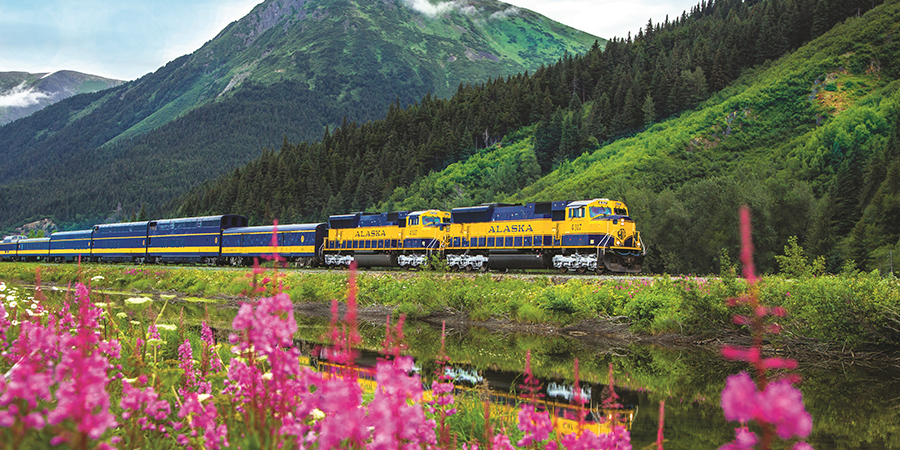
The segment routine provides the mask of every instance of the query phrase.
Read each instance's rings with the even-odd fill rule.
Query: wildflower
[[[412,368],[412,357],[400,357],[390,361],[382,361],[377,364],[376,375],[377,388],[373,399],[368,408],[367,422],[374,430],[372,444],[374,448],[398,448],[416,444],[416,448],[423,444],[436,445],[435,420],[427,420],[420,403],[423,394],[419,375],[410,376],[406,375]]]
[[[793,369],[797,367],[797,361],[780,358],[762,358],[761,351],[764,332],[778,333],[782,328],[776,324],[766,325],[763,318],[768,315],[784,318],[785,312],[783,308],[767,308],[761,305],[757,297],[756,276],[752,256],[753,250],[750,229],[749,212],[745,206],[741,211],[742,260],[745,278],[750,282],[750,296],[729,303],[733,306],[746,304],[754,313],[754,317],[736,317],[735,322],[752,325],[754,342],[753,347],[745,348],[726,346],[721,349],[724,358],[745,361],[755,366],[758,380],[755,384],[746,372],[729,376],[721,395],[721,404],[726,420],[746,422],[753,420],[759,423],[763,436],[763,447],[768,448],[775,434],[784,439],[808,436],[811,430],[812,421],[802,402],[802,393],[791,385],[798,377],[790,376],[772,383],[767,382],[766,374],[769,369]],[[725,450],[753,448],[758,440],[755,434],[743,427],[736,429],[736,440],[720,448]],[[803,443],[794,448],[808,448],[808,444]]]
[[[179,391],[183,395],[197,385],[195,375],[193,368],[192,351],[190,343],[186,338],[183,344],[179,346],[178,350],[180,362],[179,367],[183,369],[184,373],[183,384],[183,389]]]
[[[518,414],[518,428],[525,433],[524,437],[516,443],[521,447],[527,447],[537,443],[545,441],[549,438],[549,434],[553,427],[549,417],[549,413],[546,411],[538,412],[533,404],[523,404]]]
[[[150,418],[156,421],[162,421],[170,414],[171,410],[170,404],[167,401],[158,399],[158,394],[154,391],[153,387],[148,387],[144,389],[139,389],[132,386],[133,381],[123,380],[123,386],[122,396],[119,405],[124,410],[122,414],[122,419],[127,420],[133,418],[137,419],[142,426],[142,430],[150,430],[156,427],[146,419]]]
[[[196,393],[190,393],[186,395],[183,405],[179,411],[178,416],[180,418],[190,417],[191,418],[187,421],[193,435],[197,436],[201,430],[203,434],[204,449],[217,450],[223,447],[228,447],[229,443],[227,437],[227,425],[217,423],[217,411],[213,403],[209,402],[204,406]],[[183,434],[178,437],[179,444],[186,445],[189,441]]]
[[[203,320],[201,330],[201,342],[203,343],[202,354],[201,371],[204,373],[208,369],[214,372],[219,372],[222,368],[222,362],[215,350],[216,348],[212,330]]]
[[[91,281],[100,281],[105,279],[106,278],[100,275],[99,275],[91,278]]]

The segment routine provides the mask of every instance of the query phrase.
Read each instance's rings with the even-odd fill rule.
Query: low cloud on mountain
[[[49,98],[49,96],[41,92],[34,91],[25,87],[25,82],[14,88],[4,95],[0,95],[0,107],[27,107],[39,103],[41,99]]]

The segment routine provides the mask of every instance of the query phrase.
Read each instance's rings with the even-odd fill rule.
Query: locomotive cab
[[[437,250],[441,248],[442,244],[445,240],[450,224],[450,212],[435,210],[428,210],[426,211],[419,211],[410,213],[406,218],[405,245],[406,248],[422,248],[430,250]]]
[[[641,270],[645,249],[634,222],[628,214],[627,208],[623,203],[606,199],[589,200],[572,202],[566,207],[566,223],[564,227],[563,246],[568,252],[584,252],[590,248],[597,254],[598,269],[601,264],[608,270],[616,272],[637,272]]]

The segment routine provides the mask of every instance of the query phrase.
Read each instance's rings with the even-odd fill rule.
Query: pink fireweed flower
[[[324,413],[325,417],[317,423],[318,429],[317,443],[319,448],[342,448],[363,447],[369,436],[365,410],[362,406],[362,390],[355,378],[333,376],[322,381],[315,394],[319,398],[315,405]]]
[[[746,427],[735,428],[735,439],[733,442],[726,444],[719,448],[719,450],[744,450],[753,449],[759,440],[756,434],[752,432]]]
[[[201,331],[201,340],[203,343],[203,347],[202,352],[203,362],[201,365],[204,369],[208,368],[211,372],[219,372],[222,368],[222,362],[215,350],[215,343],[212,330],[207,324],[206,321],[203,321]]]
[[[761,417],[757,420],[763,420],[768,423],[775,425],[776,434],[783,439],[789,439],[795,436],[803,438],[807,437],[811,431],[812,421],[810,414],[806,411],[802,399],[802,393],[787,380],[779,380],[768,385],[760,398],[761,408]]]
[[[0,343],[5,349],[6,343],[6,332],[11,325],[11,323],[8,318],[9,315],[6,310],[3,302],[0,302]]]
[[[744,206],[740,210],[740,224],[742,249],[740,257],[743,267],[743,274],[750,284],[755,284],[758,280],[755,270],[755,265],[753,259],[753,253],[754,249],[752,239],[750,211],[748,207]]]
[[[293,346],[293,336],[297,329],[297,325],[293,315],[293,305],[288,294],[281,293],[271,297],[260,298],[255,305],[244,303],[240,306],[239,310],[232,323],[233,329],[246,335],[246,339],[241,340],[237,334],[230,337],[232,343],[239,343],[238,347],[243,351],[249,350],[251,342],[255,350],[263,354],[270,354],[282,348]]]
[[[178,390],[181,395],[186,395],[187,392],[194,390],[197,384],[196,375],[193,367],[192,352],[192,348],[189,341],[185,339],[182,345],[178,346],[179,358],[179,367],[184,371],[182,388]]]
[[[404,447],[420,448],[423,444],[432,446],[437,444],[435,432],[435,420],[427,420],[420,405],[423,393],[421,382],[418,375],[407,375],[412,369],[412,357],[400,357],[390,361],[382,361],[377,364],[376,375],[377,387],[372,401],[368,406],[367,422],[374,434],[367,448],[389,450]]]
[[[728,421],[738,421],[745,422],[751,420],[758,415],[758,402],[757,398],[756,385],[746,372],[741,372],[740,374],[732,375],[727,378],[726,382],[726,386],[721,395],[721,406],[723,409],[725,417]]]
[[[191,431],[191,436],[198,436],[202,431],[203,441],[203,447],[212,450],[217,450],[223,447],[228,447],[229,443],[227,437],[227,425],[217,423],[217,411],[212,401],[203,402],[197,393],[190,393],[184,398],[184,403],[178,413],[179,418],[189,417],[187,423]],[[187,444],[187,439],[181,437],[182,435],[178,437],[179,442],[183,445]]]
[[[740,374],[729,376],[726,382],[726,388],[722,391],[721,404],[727,420],[746,422],[752,420],[762,423],[774,425],[776,433],[783,439],[788,439],[795,436],[803,438],[807,437],[811,431],[812,421],[802,402],[802,395],[799,390],[792,386],[790,380],[781,380],[768,384],[763,392],[759,392],[756,385],[745,371]]]
[[[59,337],[52,325],[44,327],[32,322],[23,322],[20,326],[20,333],[10,353],[10,359],[15,362],[6,375],[6,383],[5,388],[0,394],[0,406],[9,406],[17,400],[25,401],[29,409],[36,408],[39,401],[53,399],[50,392],[55,380],[52,368],[59,356]]]
[[[76,423],[78,431],[93,439],[98,439],[106,430],[117,426],[114,415],[109,411],[110,399],[106,388],[110,380],[106,371],[112,369],[112,365],[103,353],[103,345],[97,345],[97,351],[91,353],[83,352],[77,344],[78,338],[73,338],[76,344],[67,348],[55,369],[55,375],[59,383],[56,392],[57,408],[48,412],[48,424],[55,425],[68,419]]]
[[[502,433],[497,433],[494,437],[492,441],[492,448],[495,450],[515,450],[515,448],[512,444],[508,436]]]
[[[533,404],[525,403],[522,406],[518,414],[518,428],[525,433],[522,439],[517,442],[517,445],[521,447],[527,447],[537,443],[542,442],[548,439],[553,427],[548,411],[537,411]]]
[[[765,369],[796,369],[798,366],[797,360],[789,359],[782,358],[775,357],[763,359],[762,363]]]
[[[264,259],[269,259],[275,261],[277,265],[277,263],[286,261],[284,257],[281,257],[278,251],[278,221],[276,218],[273,222],[273,227],[271,240],[270,244],[273,249],[273,253],[270,255],[266,255]]]
[[[123,410],[122,415],[122,420],[137,419],[143,430],[150,430],[159,428],[147,419],[151,419],[160,422],[167,418],[171,412],[171,408],[168,401],[158,399],[158,394],[154,391],[153,387],[148,387],[142,390],[134,387],[127,381],[123,380],[122,387],[123,387],[122,396],[119,405]]]
[[[721,350],[722,356],[729,360],[744,361],[754,364],[760,361],[761,357],[759,349],[755,347],[745,348],[725,345]]]

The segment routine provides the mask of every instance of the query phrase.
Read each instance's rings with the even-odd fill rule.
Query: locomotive
[[[436,259],[454,270],[523,269],[556,269],[560,271],[637,273],[642,270],[646,248],[623,202],[600,198],[591,200],[542,202],[520,204],[491,203],[478,206],[454,208],[450,211],[433,210],[374,213],[361,212],[330,216],[327,223],[249,226],[246,216],[228,215],[95,225],[92,229],[53,233],[49,238],[27,239],[20,236],[6,237],[0,245],[0,260],[69,262],[78,260],[100,262],[231,264],[237,266],[250,264],[254,259],[275,253],[300,267],[347,267],[354,261],[361,267],[422,268]]]

